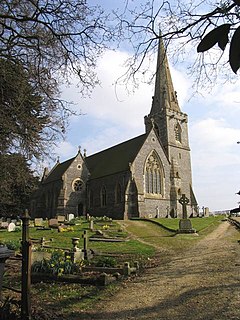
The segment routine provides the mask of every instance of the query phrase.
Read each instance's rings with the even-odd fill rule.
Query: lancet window
[[[115,190],[115,202],[116,204],[120,204],[122,200],[122,191],[121,184],[119,183],[117,183]]]
[[[182,138],[182,130],[180,124],[179,126],[179,122],[175,127],[175,137],[176,141],[180,142],[181,144]]]
[[[106,188],[104,185],[101,190],[101,206],[103,207],[107,205],[107,193]]]
[[[157,155],[154,151],[147,159],[145,167],[145,193],[154,194],[161,194],[162,192],[162,179],[161,168],[161,164]]]

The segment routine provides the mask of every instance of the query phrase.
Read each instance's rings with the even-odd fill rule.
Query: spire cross
[[[183,219],[187,219],[187,204],[189,203],[189,199],[187,198],[185,194],[182,194],[182,196],[179,200],[179,203],[182,205]]]

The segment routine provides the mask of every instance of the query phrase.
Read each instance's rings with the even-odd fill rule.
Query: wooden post
[[[31,318],[31,309],[30,296],[31,274],[31,243],[29,240],[29,223],[30,217],[28,213],[28,210],[25,210],[25,214],[21,218],[23,223],[22,226],[22,273],[21,300],[21,320],[30,320]]]

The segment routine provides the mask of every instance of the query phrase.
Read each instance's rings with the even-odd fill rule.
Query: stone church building
[[[31,207],[31,213],[32,217],[50,218],[59,215],[65,215],[72,213],[76,216],[86,215],[88,213],[93,216],[106,216],[116,219],[124,219],[134,217],[178,217],[182,212],[179,200],[183,193],[189,198],[188,215],[195,214],[197,210],[197,202],[192,187],[191,161],[188,134],[188,116],[181,111],[173,85],[163,42],[160,42],[158,53],[155,87],[150,113],[144,119],[146,133],[97,153],[89,156],[79,150],[76,156],[62,163],[58,161],[49,172],[45,169],[39,189],[33,196]]]

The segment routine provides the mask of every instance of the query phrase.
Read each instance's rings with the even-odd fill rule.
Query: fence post
[[[30,217],[27,210],[26,209],[24,214],[21,218],[23,223],[22,224],[22,275],[21,284],[22,282],[21,291],[21,319],[24,320],[30,320],[31,318],[31,309],[30,296],[31,274],[31,243],[29,240],[29,223]]]

